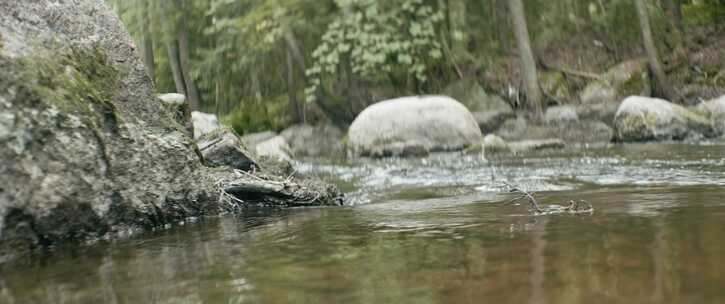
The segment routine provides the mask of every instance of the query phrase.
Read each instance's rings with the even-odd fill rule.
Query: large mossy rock
[[[193,216],[218,213],[227,207],[217,204],[218,193],[214,185],[215,171],[203,167],[189,135],[162,101],[158,99],[130,37],[115,14],[101,0],[55,1],[36,0],[32,1],[0,1],[0,86],[0,228],[0,262],[35,247],[71,242],[80,242],[156,226]]]
[[[402,156],[428,153],[432,151],[459,150],[471,145],[478,144],[482,141],[482,135],[475,120],[466,107],[450,97],[440,96],[416,96],[401,98],[379,102],[368,107],[357,117],[349,128],[348,137],[348,144],[351,154],[355,156]]]
[[[623,62],[609,69],[602,77],[602,79],[594,81],[587,85],[580,94],[581,103],[588,105],[591,104],[618,102],[627,96],[638,95],[646,96],[651,94],[650,82],[648,74],[648,67],[646,59],[635,59]]]
[[[632,96],[625,99],[621,104],[615,116],[614,122],[615,128],[615,140],[627,142],[637,141],[668,140],[680,140],[690,136],[711,136],[715,134],[711,121],[706,117],[691,111],[683,107],[661,99],[646,97]]]
[[[220,201],[217,181],[236,178],[228,168],[209,168],[203,165],[189,131],[182,126],[166,103],[159,100],[131,38],[111,9],[101,0],[56,1],[52,0],[0,1],[0,263],[26,253],[36,247],[85,242],[117,236],[161,226],[188,218],[234,211],[238,206]]]

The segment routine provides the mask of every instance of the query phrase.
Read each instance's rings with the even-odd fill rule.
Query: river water
[[[0,270],[0,303],[721,303],[725,302],[725,145],[656,144],[617,146],[489,157],[484,161],[481,156],[437,155],[422,159],[359,161],[341,163],[309,161],[298,165],[299,171],[334,181],[349,194],[347,207],[274,210],[249,210],[242,215],[213,218],[135,237],[121,242],[71,249],[60,249],[6,266]],[[512,185],[533,192],[547,211],[544,215],[531,212],[526,204],[507,203],[513,196],[505,191]],[[595,208],[593,212],[568,213],[555,206],[571,200],[585,200]]]

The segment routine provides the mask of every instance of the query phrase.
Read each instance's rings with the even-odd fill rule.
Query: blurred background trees
[[[404,95],[441,93],[450,85],[465,79],[473,79],[489,93],[500,95],[515,107],[538,116],[545,105],[580,102],[577,94],[591,78],[622,61],[643,57],[649,60],[656,95],[687,103],[712,87],[725,87],[722,56],[704,51],[710,45],[725,46],[725,0],[337,0],[110,0],[134,36],[150,76],[161,92],[177,92],[186,94],[193,109],[219,114],[240,133],[267,130],[279,130],[294,123],[328,121],[345,128],[369,103]],[[563,87],[570,94],[559,94]]]

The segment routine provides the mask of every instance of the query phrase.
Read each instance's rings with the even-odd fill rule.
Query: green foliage
[[[429,78],[426,74],[428,68],[442,59],[443,52],[436,29],[437,25],[443,20],[443,14],[437,9],[421,0],[407,0],[391,2],[374,0],[336,0],[341,12],[328,26],[320,44],[312,54],[314,65],[305,72],[311,79],[311,84],[306,90],[306,96],[309,103],[315,100],[315,93],[321,84],[321,78],[326,75],[334,75],[347,67],[355,74],[364,78],[377,80],[382,75],[388,75],[396,70],[404,70],[403,74],[412,75],[420,82],[425,82]]]
[[[279,96],[262,103],[242,103],[228,114],[221,118],[222,123],[232,128],[238,134],[245,134],[270,130],[279,131],[283,130],[289,123],[285,114],[286,108],[288,102],[286,96]]]
[[[686,23],[691,26],[704,25],[715,23],[725,23],[725,1],[719,0],[705,0],[701,1],[692,1],[694,2],[683,6],[683,14]]]
[[[176,39],[181,20],[185,20],[191,40],[189,46],[191,73],[201,96],[203,111],[223,115],[241,133],[269,129],[280,129],[291,123],[297,99],[316,102],[305,107],[307,119],[318,120],[322,109],[326,116],[349,120],[367,105],[380,99],[406,94],[436,93],[460,77],[476,79],[490,92],[508,92],[519,85],[512,60],[516,46],[512,34],[506,0],[165,0],[108,0],[118,11],[138,42],[150,35],[154,49],[157,87],[161,91],[176,91],[165,44]],[[582,52],[596,48],[595,56],[607,54],[604,62],[611,63],[641,55],[641,32],[632,0],[525,0],[527,22],[535,51],[540,58],[566,57],[567,47],[573,46]],[[673,0],[682,5],[686,27],[725,22],[725,3],[721,0]],[[647,0],[657,48],[664,57],[683,41],[669,30],[670,23],[660,1]],[[558,81],[552,81],[552,92],[564,92]],[[577,82],[577,87],[565,93],[576,97],[575,90],[584,85]],[[586,71],[588,62],[578,62],[576,67]],[[287,62],[293,53],[293,62]]]

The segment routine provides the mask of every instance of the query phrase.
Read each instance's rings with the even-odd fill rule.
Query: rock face
[[[216,213],[226,208],[215,203],[218,195],[213,186],[214,172],[203,167],[185,130],[156,98],[153,87],[135,50],[131,39],[114,13],[101,0],[58,1],[37,0],[33,1],[0,1],[0,34],[4,43],[0,51],[0,176],[0,262],[34,247],[66,242],[81,242],[114,233],[152,227],[190,216]]]
[[[635,96],[631,96],[625,99],[620,106],[615,116],[615,136],[617,141],[682,140],[688,136],[696,136],[701,135],[710,136],[714,134],[712,123],[705,117],[690,111],[680,106],[661,99]]]
[[[332,125],[321,125],[317,126],[305,125],[296,125],[288,128],[279,134],[288,142],[292,153],[295,157],[344,157],[344,147],[342,143],[343,133],[340,129]]]
[[[227,166],[241,170],[248,171],[252,170],[255,163],[250,156],[250,154],[244,147],[241,141],[232,131],[225,128],[221,128],[210,133],[204,135],[197,141],[197,145],[203,160],[207,165],[212,167]]]
[[[221,128],[221,124],[220,124],[216,115],[195,111],[191,113],[191,117],[193,126],[193,131],[194,139],[198,139],[205,135],[214,131]]]
[[[471,113],[461,104],[452,98],[443,96],[418,96],[406,97],[384,101],[374,104],[367,108],[355,119],[350,127],[348,135],[348,143],[351,154],[355,156],[400,156],[420,154],[425,154],[432,151],[459,150],[471,145],[481,143],[482,135]]]
[[[80,0],[70,1],[34,0],[30,1],[0,1],[0,111],[0,263],[21,255],[36,247],[68,243],[79,243],[151,228],[192,217],[210,215],[234,210],[234,204],[220,203],[217,181],[233,177],[229,168],[210,168],[203,166],[189,133],[158,98],[131,39],[114,13],[102,0]]]

